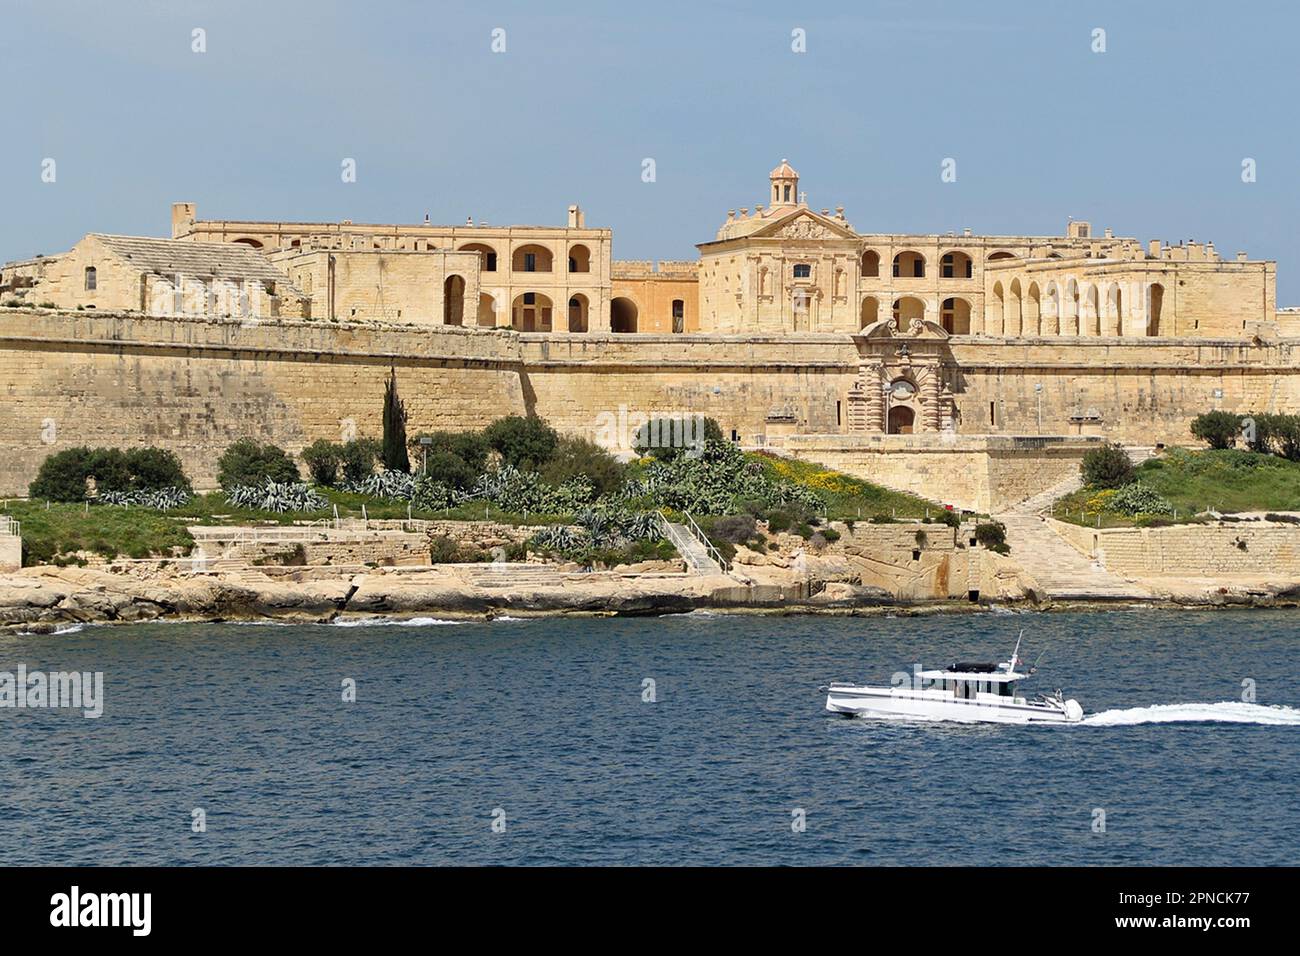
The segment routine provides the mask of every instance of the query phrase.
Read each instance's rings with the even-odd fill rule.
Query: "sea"
[[[1296,865],[1300,857],[1300,610],[1173,610],[1121,607],[1104,611],[830,617],[707,613],[631,618],[365,619],[327,625],[191,623],[69,627],[54,635],[0,635],[0,678],[77,672],[102,688],[92,707],[50,697],[19,709],[17,683],[0,710],[0,864],[325,865]],[[915,665],[1006,659],[1022,632],[1021,657],[1038,668],[1021,692],[1065,690],[1089,715],[1077,726],[1018,726],[849,718],[825,712],[825,685],[833,681],[884,683]]]

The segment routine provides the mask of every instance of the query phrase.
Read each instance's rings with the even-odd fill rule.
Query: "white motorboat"
[[[1064,698],[1060,690],[1028,699],[1016,695],[1016,683],[1029,677],[1033,670],[1017,672],[1019,641],[1011,657],[1003,663],[955,663],[945,669],[923,670],[918,664],[911,674],[897,673],[889,687],[834,683],[829,686],[825,709],[848,716],[862,715],[885,718],[1007,723],[1075,723],[1083,719],[1083,710],[1076,700]]]

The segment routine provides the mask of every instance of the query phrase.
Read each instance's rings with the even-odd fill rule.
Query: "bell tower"
[[[798,183],[799,179],[798,173],[791,167],[786,159],[782,159],[780,165],[771,171],[769,177],[771,186],[770,195],[772,207],[799,205]]]

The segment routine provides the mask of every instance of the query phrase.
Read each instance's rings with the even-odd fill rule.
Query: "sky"
[[[695,259],[694,243],[711,240],[729,210],[766,202],[767,174],[784,157],[797,169],[812,208],[842,206],[858,231],[1062,235],[1069,216],[1143,240],[1210,240],[1225,259],[1239,250],[1278,262],[1278,305],[1300,305],[1300,128],[1294,120],[1300,5],[1278,2],[939,2],[932,0],[833,2],[438,2],[299,0],[4,0],[0,52],[4,113],[0,135],[0,261],[65,250],[88,231],[169,236],[172,201],[196,201],[199,218],[415,222],[559,225],[570,203],[582,205],[588,226],[612,227],[618,259]],[[343,182],[342,163],[355,160],[356,182]],[[954,160],[955,181],[941,177],[944,161]],[[206,49],[195,53],[194,30],[202,30]],[[1253,161],[1254,182],[1242,181],[1247,160]]]

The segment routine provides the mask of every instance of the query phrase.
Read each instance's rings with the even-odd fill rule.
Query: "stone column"
[[[888,429],[885,421],[884,402],[882,390],[883,378],[879,365],[860,369],[859,379],[865,391],[867,430],[875,432],[884,432]]]
[[[928,432],[939,432],[941,418],[939,381],[939,371],[936,367],[930,369],[920,388],[922,408],[922,430]]]

